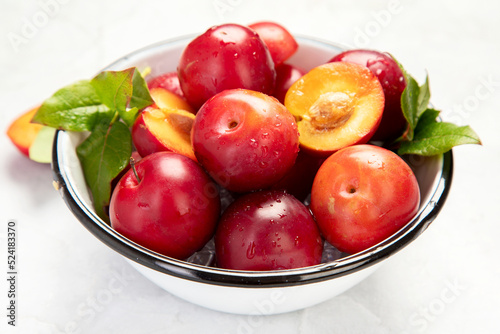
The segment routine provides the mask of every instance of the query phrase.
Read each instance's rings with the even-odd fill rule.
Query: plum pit
[[[353,113],[354,109],[351,96],[343,92],[328,92],[319,96],[319,98],[312,104],[307,113],[302,117],[306,120],[310,122],[312,126],[319,130],[327,130],[339,127],[346,123]]]

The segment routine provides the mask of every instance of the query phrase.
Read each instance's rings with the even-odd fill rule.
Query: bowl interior
[[[361,270],[386,258],[404,247],[421,234],[436,216],[445,200],[450,186],[452,171],[452,156],[451,151],[441,156],[423,158],[410,156],[407,161],[416,174],[421,192],[421,203],[419,212],[413,220],[397,233],[379,244],[363,252],[311,267],[282,271],[260,272],[247,272],[214,268],[177,260],[153,252],[125,238],[100,219],[95,212],[75,150],[76,146],[84,139],[85,134],[59,131],[54,141],[53,162],[54,179],[58,184],[62,196],[71,210],[82,224],[99,239],[129,259],[151,268],[168,274],[193,280],[223,285],[277,286],[301,282],[313,282],[345,275],[357,270]],[[111,64],[104,70],[119,70],[135,66],[141,71],[149,67],[153,76],[176,70],[177,63],[184,47],[194,36],[189,36],[159,43],[134,52]],[[300,46],[296,54],[287,62],[308,70],[327,61],[346,48],[310,38],[297,36],[297,40]]]

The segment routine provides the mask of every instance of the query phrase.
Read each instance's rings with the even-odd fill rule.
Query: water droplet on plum
[[[143,209],[149,209],[150,207],[148,203],[140,202],[136,205],[139,205],[137,206]]]
[[[247,250],[247,254],[246,254],[248,259],[253,259],[255,256],[255,246],[254,242],[250,242],[252,243],[248,246]]]
[[[264,145],[264,146],[261,147],[262,155],[263,157],[267,155],[268,153],[268,147]]]
[[[299,238],[297,235],[294,240],[295,242],[294,241],[295,245],[295,246],[299,246]]]
[[[251,139],[250,140],[250,146],[254,148],[256,148],[260,145],[259,144],[256,140],[256,139],[253,138]]]

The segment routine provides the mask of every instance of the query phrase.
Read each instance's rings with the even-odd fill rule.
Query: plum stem
[[[135,159],[132,157],[130,157],[130,164],[134,174],[136,178],[138,183],[142,182],[141,181],[141,180],[138,175],[137,171],[135,167]]]

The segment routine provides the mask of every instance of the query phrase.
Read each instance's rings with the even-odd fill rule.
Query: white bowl
[[[450,188],[453,166],[452,152],[429,158],[411,157],[407,160],[414,170],[421,190],[421,203],[418,214],[403,228],[391,237],[363,252],[318,265],[299,269],[261,272],[228,270],[200,265],[163,256],[138,245],[115,231],[97,216],[93,207],[78,159],[74,148],[84,139],[82,134],[58,131],[54,141],[52,166],[56,183],[65,202],[80,222],[97,238],[123,256],[142,274],[167,291],[190,302],[215,310],[239,314],[277,314],[301,309],[326,301],[354,286],[376,270],[382,262],[415,240],[437,216],[445,201]],[[153,76],[175,70],[182,50],[194,36],[190,36],[155,44],[132,53],[111,64],[104,70],[119,70],[134,66],[141,70],[150,66]],[[288,61],[307,70],[325,62],[344,49],[340,46],[298,35],[299,51]]]

